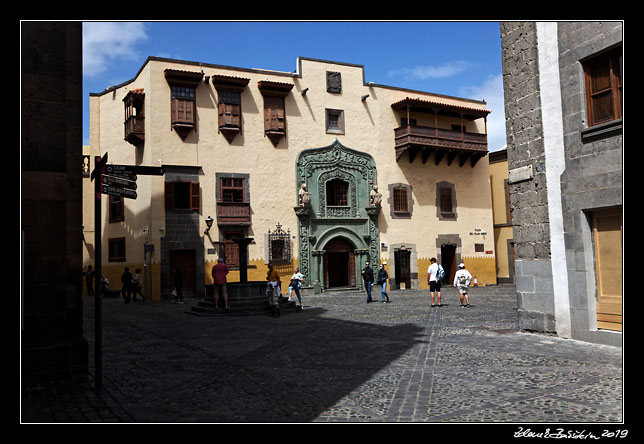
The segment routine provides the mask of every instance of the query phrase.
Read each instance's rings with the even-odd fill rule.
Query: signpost
[[[95,389],[102,387],[102,295],[103,291],[102,284],[102,253],[101,240],[102,236],[101,221],[101,194],[133,199],[137,199],[137,186],[136,182],[138,175],[164,175],[163,167],[159,167],[128,165],[107,165],[108,154],[106,153],[102,156],[95,156],[95,167],[90,176],[91,180],[95,182],[95,308]]]

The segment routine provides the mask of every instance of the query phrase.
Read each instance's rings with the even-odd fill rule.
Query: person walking
[[[377,282],[381,289],[382,303],[388,303],[390,302],[387,291],[387,284],[388,274],[385,268],[384,269],[384,264],[380,264],[377,278]]]
[[[182,271],[176,267],[174,277],[174,284],[176,293],[174,303],[182,304],[184,303],[182,290],[183,288],[183,280]]]
[[[430,289],[431,303],[431,307],[435,307],[435,292],[437,295],[438,307],[442,307],[441,302],[441,279],[444,275],[444,271],[441,266],[437,263],[436,258],[431,258],[430,261],[431,263],[427,271],[427,278]]]
[[[92,265],[88,265],[87,271],[88,272],[84,273],[86,277],[87,293],[89,295],[93,295],[94,293],[93,285],[95,277],[95,273],[93,269]]]
[[[458,288],[460,299],[461,308],[465,307],[470,308],[468,292],[468,288],[472,280],[472,275],[465,269],[465,265],[461,262],[458,266],[459,270],[455,274],[454,282],[453,283],[454,287]],[[465,298],[466,305],[463,304]]]
[[[370,267],[369,261],[367,261],[364,268],[361,273],[364,283],[365,288],[367,292],[367,303],[372,302],[371,290],[374,283],[374,276],[373,271]]]
[[[130,303],[132,282],[133,277],[130,271],[129,272],[129,267],[125,267],[124,272],[121,277],[122,288],[121,292],[124,300],[124,303],[128,304]]]
[[[291,278],[289,288],[289,301],[291,301],[291,291],[294,291],[297,297],[298,301],[296,305],[296,310],[301,312],[302,308],[302,301],[300,289],[302,284],[302,280],[304,279],[304,275],[299,272],[299,267],[294,267],[294,273]]]
[[[132,280],[132,298],[133,302],[137,302],[137,294],[141,294],[141,301],[145,303],[145,298],[142,292],[142,286],[141,269],[136,268],[134,276]]]
[[[218,308],[220,294],[223,297],[226,311],[229,309],[228,301],[227,288],[227,283],[226,276],[229,272],[229,270],[225,263],[223,262],[223,258],[219,257],[216,265],[212,269],[211,273],[213,278],[214,283],[214,287],[215,307]]]
[[[268,300],[270,307],[270,315],[273,317],[280,317],[280,310],[278,296],[279,298],[278,288],[281,284],[279,273],[275,270],[273,262],[269,262],[268,266],[267,279],[268,283],[266,291],[267,291]]]

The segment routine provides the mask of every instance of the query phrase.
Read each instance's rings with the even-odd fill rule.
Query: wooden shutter
[[[277,131],[285,129],[285,121],[284,98],[280,97],[266,96],[264,98],[264,108],[265,130],[270,131]]]
[[[172,182],[165,182],[165,209],[168,210],[174,209],[174,183]]]
[[[200,208],[200,191],[199,182],[192,182],[191,185],[190,189],[191,195],[191,209],[195,210],[199,210]]]

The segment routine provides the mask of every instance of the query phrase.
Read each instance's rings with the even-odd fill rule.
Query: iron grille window
[[[270,229],[268,232],[269,262],[278,263],[291,263],[291,253],[290,230],[283,231],[281,225],[278,223],[275,230],[272,233]]]
[[[327,182],[326,186],[327,206],[348,206],[348,183],[341,180],[336,179]]]
[[[407,202],[408,204],[407,189],[405,188],[394,188],[394,212],[408,212],[408,207]]]
[[[452,202],[452,192],[451,188],[447,187],[439,187],[440,205],[440,211],[443,213],[454,213]]]

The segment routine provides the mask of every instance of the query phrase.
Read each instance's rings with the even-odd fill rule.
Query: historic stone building
[[[90,144],[86,151],[93,168],[94,157],[108,153],[108,164],[163,166],[164,176],[138,176],[135,199],[105,196],[103,209],[104,275],[117,284],[124,267],[144,269],[145,289],[155,299],[166,298],[172,285],[172,269],[183,268],[188,294],[203,295],[214,262],[221,256],[233,270],[228,279],[238,280],[239,249],[233,238],[253,238],[248,248],[248,280],[265,280],[269,260],[276,264],[285,286],[296,265],[305,274],[305,290],[362,289],[360,270],[369,259],[374,267],[385,262],[392,288],[427,288],[426,271],[431,257],[437,257],[452,276],[458,263],[464,261],[481,285],[496,284],[496,276],[486,128],[486,102],[367,83],[363,66],[299,57],[295,72],[280,72],[149,57],[132,80],[90,95]],[[92,263],[91,245],[86,245],[85,265]]]
[[[619,345],[622,339],[622,229],[623,221],[622,158],[622,22],[507,22],[501,24],[508,163],[515,248],[515,267],[520,327],[524,329],[556,333],[560,336],[595,342]]]

